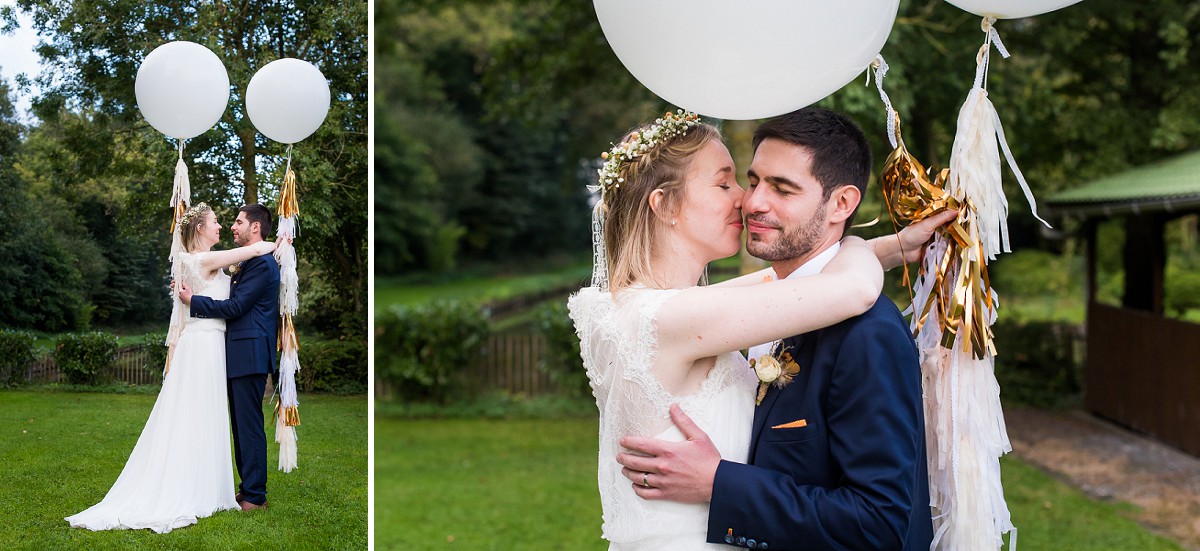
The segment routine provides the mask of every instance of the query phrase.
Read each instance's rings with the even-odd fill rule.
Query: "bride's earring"
[[[670,223],[671,226],[675,226],[677,222],[676,221],[675,219],[671,219],[669,223]]]

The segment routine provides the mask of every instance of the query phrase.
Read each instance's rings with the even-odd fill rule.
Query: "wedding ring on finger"
[[[648,482],[648,477],[649,473],[643,473],[643,479],[642,484],[645,488],[649,488],[651,487]]]

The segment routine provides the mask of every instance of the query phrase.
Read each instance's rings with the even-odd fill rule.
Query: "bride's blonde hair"
[[[610,289],[614,293],[638,281],[654,281],[651,266],[652,251],[666,225],[663,221],[678,212],[684,197],[684,182],[692,157],[712,140],[721,140],[720,132],[715,126],[699,122],[684,134],[675,136],[655,145],[619,167],[617,174],[622,180],[618,189],[603,195],[604,236]],[[658,214],[650,208],[650,195],[657,190],[664,191]],[[647,125],[630,133],[627,137],[647,129]]]
[[[185,251],[192,252],[196,243],[200,226],[205,223],[208,217],[214,211],[205,203],[199,203],[185,212],[180,221],[181,241]]]

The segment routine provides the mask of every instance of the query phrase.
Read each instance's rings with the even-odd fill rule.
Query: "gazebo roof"
[[[1139,167],[1055,194],[1048,199],[1047,204],[1055,214],[1085,217],[1106,216],[1118,214],[1164,212],[1200,211],[1200,150],[1188,153]]]

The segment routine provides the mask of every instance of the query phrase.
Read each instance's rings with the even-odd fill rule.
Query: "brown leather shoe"
[[[244,500],[243,494],[241,492],[237,492],[235,495],[235,500],[240,506]]]
[[[240,504],[242,511],[263,510],[268,510],[268,502],[265,501],[264,503],[260,505],[247,501],[243,500]]]

